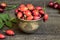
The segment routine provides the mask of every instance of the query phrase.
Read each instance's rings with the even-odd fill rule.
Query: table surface
[[[19,31],[18,28],[14,28],[13,30],[15,31],[16,34],[15,36],[6,36],[7,38],[6,39],[3,39],[3,40],[60,40],[60,14],[59,13],[60,11],[56,10],[56,9],[53,9],[46,6],[46,11],[49,16],[49,20],[47,22],[44,23],[44,22],[41,22],[40,28],[37,30],[37,32],[35,32],[34,34],[26,34]],[[15,5],[15,4],[21,4],[21,3],[24,3],[24,4],[31,3],[34,4],[35,6],[38,6],[39,5],[39,6],[42,6],[42,7],[45,6],[43,5],[45,3],[45,5],[47,5],[49,1],[49,0],[0,0],[0,2],[5,2],[8,3],[9,6],[11,6],[11,5]],[[14,9],[11,10],[10,11],[5,11],[5,14],[6,12],[9,12],[9,14],[13,17],[15,17]],[[7,30],[9,28],[5,27],[2,30],[0,30],[0,32],[4,34],[2,31],[2,30]],[[54,1],[54,0],[53,0]],[[2,39],[1,40],[2,40]]]

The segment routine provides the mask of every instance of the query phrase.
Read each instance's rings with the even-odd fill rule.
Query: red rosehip
[[[33,10],[33,14],[34,16],[38,16],[39,15],[39,11],[37,10]]]
[[[54,4],[54,8],[58,8],[59,5],[56,1]]]
[[[45,14],[43,18],[43,21],[47,21],[48,19],[48,14]]]
[[[31,16],[31,12],[28,10],[23,13],[27,16]]]
[[[54,3],[55,2],[50,1],[48,5],[51,7],[53,7]]]
[[[24,20],[24,17],[20,18]]]
[[[27,11],[29,9],[25,6],[19,8],[20,10],[20,11],[24,12],[22,11]]]
[[[6,8],[7,4],[3,2],[3,3],[0,4],[1,8],[4,8],[2,9]]]
[[[32,20],[33,18],[33,16],[28,16],[26,20]]]
[[[38,6],[35,8],[38,10],[42,10],[42,7]]]
[[[40,10],[39,12],[40,14],[44,14],[45,13],[44,10]]]
[[[24,6],[26,5],[22,4],[18,7],[20,8],[21,7],[26,7]]]
[[[60,11],[60,5],[59,3],[58,8]]]
[[[0,13],[3,13],[4,11],[1,7],[0,9]]]
[[[19,19],[24,15],[20,12],[18,12],[17,15],[18,19]]]
[[[40,16],[34,16],[34,18],[32,19],[36,20],[40,19]]]
[[[16,9],[15,12],[18,13],[18,9]]]
[[[29,10],[33,10],[34,8],[35,7],[31,4],[27,4],[27,6]]]
[[[6,30],[6,34],[11,36],[15,34],[13,30]]]
[[[5,35],[1,34],[0,35],[0,39],[4,39],[5,37]]]

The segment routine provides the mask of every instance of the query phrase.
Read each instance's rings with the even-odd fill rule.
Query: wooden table
[[[46,11],[49,15],[49,19],[46,23],[42,22],[41,23],[40,28],[37,30],[38,31],[33,34],[25,34],[19,31],[17,28],[13,29],[15,31],[16,35],[14,36],[6,36],[7,38],[3,40],[60,40],[60,15],[58,10],[47,7],[46,7]],[[43,7],[44,2],[45,4],[46,5],[47,5],[49,1],[50,0],[0,0],[0,2],[7,2],[9,6],[17,4],[25,3],[23,4],[31,3],[35,5],[36,6],[41,5]],[[13,17],[15,17],[14,13],[15,15],[14,10],[13,8],[12,10],[8,11],[4,11],[6,12],[4,13],[9,12],[9,14]],[[9,28],[5,27],[1,30],[0,31],[1,33],[6,34],[1,31],[3,30],[7,30]],[[53,0],[53,1],[54,1],[55,0]],[[13,25],[13,27],[14,27],[14,26]]]

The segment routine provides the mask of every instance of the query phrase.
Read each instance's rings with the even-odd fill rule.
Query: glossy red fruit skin
[[[23,20],[24,20],[24,17],[20,18]]]
[[[3,13],[4,11],[1,7],[0,9],[0,13]]]
[[[12,36],[15,34],[13,30],[6,30],[6,34]]]
[[[40,19],[40,16],[34,16],[34,18],[32,19],[36,20]]]
[[[55,2],[50,1],[48,4],[48,6],[53,7],[54,3]]]
[[[5,37],[5,35],[1,34],[0,35],[0,39],[4,39]]]
[[[57,9],[59,5],[56,1],[54,4],[54,8]]]
[[[60,10],[60,5],[59,3],[58,9]]]
[[[33,10],[33,14],[34,16],[38,16],[39,15],[39,11],[37,10]]]
[[[18,13],[18,9],[15,10],[16,14]]]
[[[27,16],[31,16],[32,13],[28,10],[23,13]]]
[[[42,10],[42,7],[38,6],[35,8],[38,10]]]
[[[20,12],[18,12],[17,15],[18,19],[19,19],[24,15]]]
[[[44,10],[40,10],[39,13],[42,14],[40,15],[45,14]]]
[[[27,6],[29,10],[33,10],[34,8],[35,7],[31,4],[27,4]]]
[[[23,12],[28,10],[29,9],[25,6],[19,8],[21,12],[22,11]]]
[[[7,4],[5,3],[1,3],[0,6],[3,10],[4,9],[7,7]]]
[[[22,4],[18,7],[20,8],[21,7],[26,7],[24,6],[26,5]]]
[[[28,16],[26,20],[32,20],[33,18],[33,16]]]
[[[48,19],[48,14],[45,14],[43,18],[43,21],[47,21]]]

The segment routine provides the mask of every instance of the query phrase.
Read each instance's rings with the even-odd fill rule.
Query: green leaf
[[[1,18],[0,20],[0,30],[4,25],[4,24]]]
[[[18,22],[16,21],[18,20],[14,17],[15,18],[11,18],[10,21],[14,23]]]
[[[0,18],[4,21],[6,21],[5,16],[4,14],[0,14]]]
[[[10,28],[12,27],[12,22],[8,21],[6,21],[5,24],[7,26]]]
[[[4,14],[4,16],[6,20],[10,20],[10,18],[9,14],[5,13],[7,14]]]
[[[5,10],[11,10],[17,7],[19,5],[15,4],[17,5],[13,5],[6,8]]]
[[[4,21],[6,21],[10,19],[9,15],[7,14],[0,14],[0,18]]]

